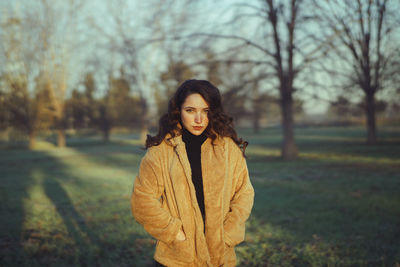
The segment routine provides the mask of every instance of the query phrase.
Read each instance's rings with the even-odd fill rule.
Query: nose
[[[195,123],[197,124],[201,124],[202,122],[202,114],[200,113],[196,113],[195,118]]]

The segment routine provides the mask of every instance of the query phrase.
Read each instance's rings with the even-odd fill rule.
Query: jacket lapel
[[[225,152],[223,144],[223,140],[219,139],[215,140],[215,145],[211,144],[212,140],[208,139],[203,145],[201,154],[204,195],[204,199],[206,211],[206,239],[211,259],[215,262],[215,261],[219,262],[218,267],[222,262],[221,255],[224,255],[224,248],[225,248],[222,228],[223,222],[223,195],[225,191],[226,173],[226,161]]]
[[[191,182],[191,178],[192,174],[190,165],[186,151],[186,148],[184,143],[182,142],[184,141],[179,142],[178,140],[176,147],[175,145],[175,151],[184,170],[185,175],[188,182]]]

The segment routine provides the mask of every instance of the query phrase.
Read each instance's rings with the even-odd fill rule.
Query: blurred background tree
[[[16,125],[15,118],[19,118],[30,126],[22,127],[18,122],[20,128],[29,128],[30,142],[30,147],[34,146],[34,142],[37,131],[50,127],[56,130],[58,135],[57,144],[61,147],[66,145],[65,133],[66,123],[65,104],[68,87],[68,72],[70,52],[74,31],[70,29],[76,26],[75,20],[77,11],[81,7],[78,1],[61,4],[49,1],[44,0],[33,3],[27,1],[23,6],[16,4],[14,10],[9,8],[10,12],[2,23],[1,39],[2,43],[2,55],[7,60],[2,72],[6,80],[5,85],[10,94],[10,106],[11,120]],[[42,114],[48,115],[48,111],[52,111],[52,124],[40,123]],[[26,117],[22,120],[22,116]]]
[[[195,75],[192,70],[190,66],[181,60],[175,62],[171,55],[169,59],[168,69],[160,74],[160,82],[165,88],[164,94],[161,95],[158,91],[155,96],[156,98],[157,108],[159,116],[160,116],[166,113],[168,109],[168,101],[172,96],[175,92],[179,85],[185,80],[192,79]]]
[[[367,134],[367,143],[372,144],[377,143],[376,116],[382,102],[377,103],[376,96],[379,91],[388,90],[395,85],[394,80],[399,71],[400,53],[398,25],[399,27],[398,11],[393,9],[398,1],[385,0],[369,1],[314,1],[316,18],[321,28],[319,39],[328,47],[329,56],[338,63],[334,65],[326,59],[326,70],[336,77],[340,76],[341,86],[347,90],[360,90],[364,96],[362,107],[366,118]]]
[[[39,131],[47,129],[53,124],[53,108],[51,104],[51,94],[47,87],[42,87],[38,84],[33,95],[28,92],[26,79],[25,81],[23,77],[7,77],[7,83],[11,89],[5,97],[6,101],[6,105],[5,106],[8,111],[9,121],[9,125],[25,133],[29,136],[29,147],[34,149],[36,142],[36,138],[39,132]]]
[[[130,85],[127,79],[126,74],[122,68],[120,72],[120,77],[109,77],[110,81],[110,88],[108,94],[105,96],[108,97],[110,101],[110,108],[114,114],[114,125],[117,127],[127,127],[132,129],[136,126],[144,124],[143,117],[138,116],[138,114],[141,114],[141,102],[140,97],[136,97],[132,96]]]
[[[0,131],[3,131],[7,129],[9,125],[9,112],[7,106],[7,101],[6,96],[7,98],[6,92],[3,91],[3,85],[2,87],[1,85],[0,94]],[[0,84],[2,85],[2,79],[0,79]]]

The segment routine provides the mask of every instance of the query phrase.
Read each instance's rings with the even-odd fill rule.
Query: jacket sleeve
[[[160,162],[157,159],[157,153],[150,148],[142,160],[139,170],[139,173],[135,180],[133,191],[131,198],[131,210],[134,217],[144,228],[148,233],[156,239],[169,244],[175,240],[177,234],[182,226],[180,219],[171,216],[170,212],[162,207],[160,200],[162,194],[164,190],[164,185],[162,181]]]
[[[233,166],[234,171],[233,174],[233,180],[234,182],[232,190],[235,191],[230,203],[230,210],[225,218],[224,225],[225,241],[228,246],[232,247],[242,242],[245,236],[245,223],[249,216],[254,203],[254,190],[249,177],[247,166],[244,156],[242,156],[240,149],[239,150],[235,143],[236,148],[234,153],[240,153],[237,157],[236,163],[234,160],[235,167]]]

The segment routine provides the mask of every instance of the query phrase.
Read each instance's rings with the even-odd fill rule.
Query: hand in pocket
[[[183,231],[181,230],[183,229],[180,229],[176,236],[176,238],[178,241],[182,241],[186,240],[186,237]]]

